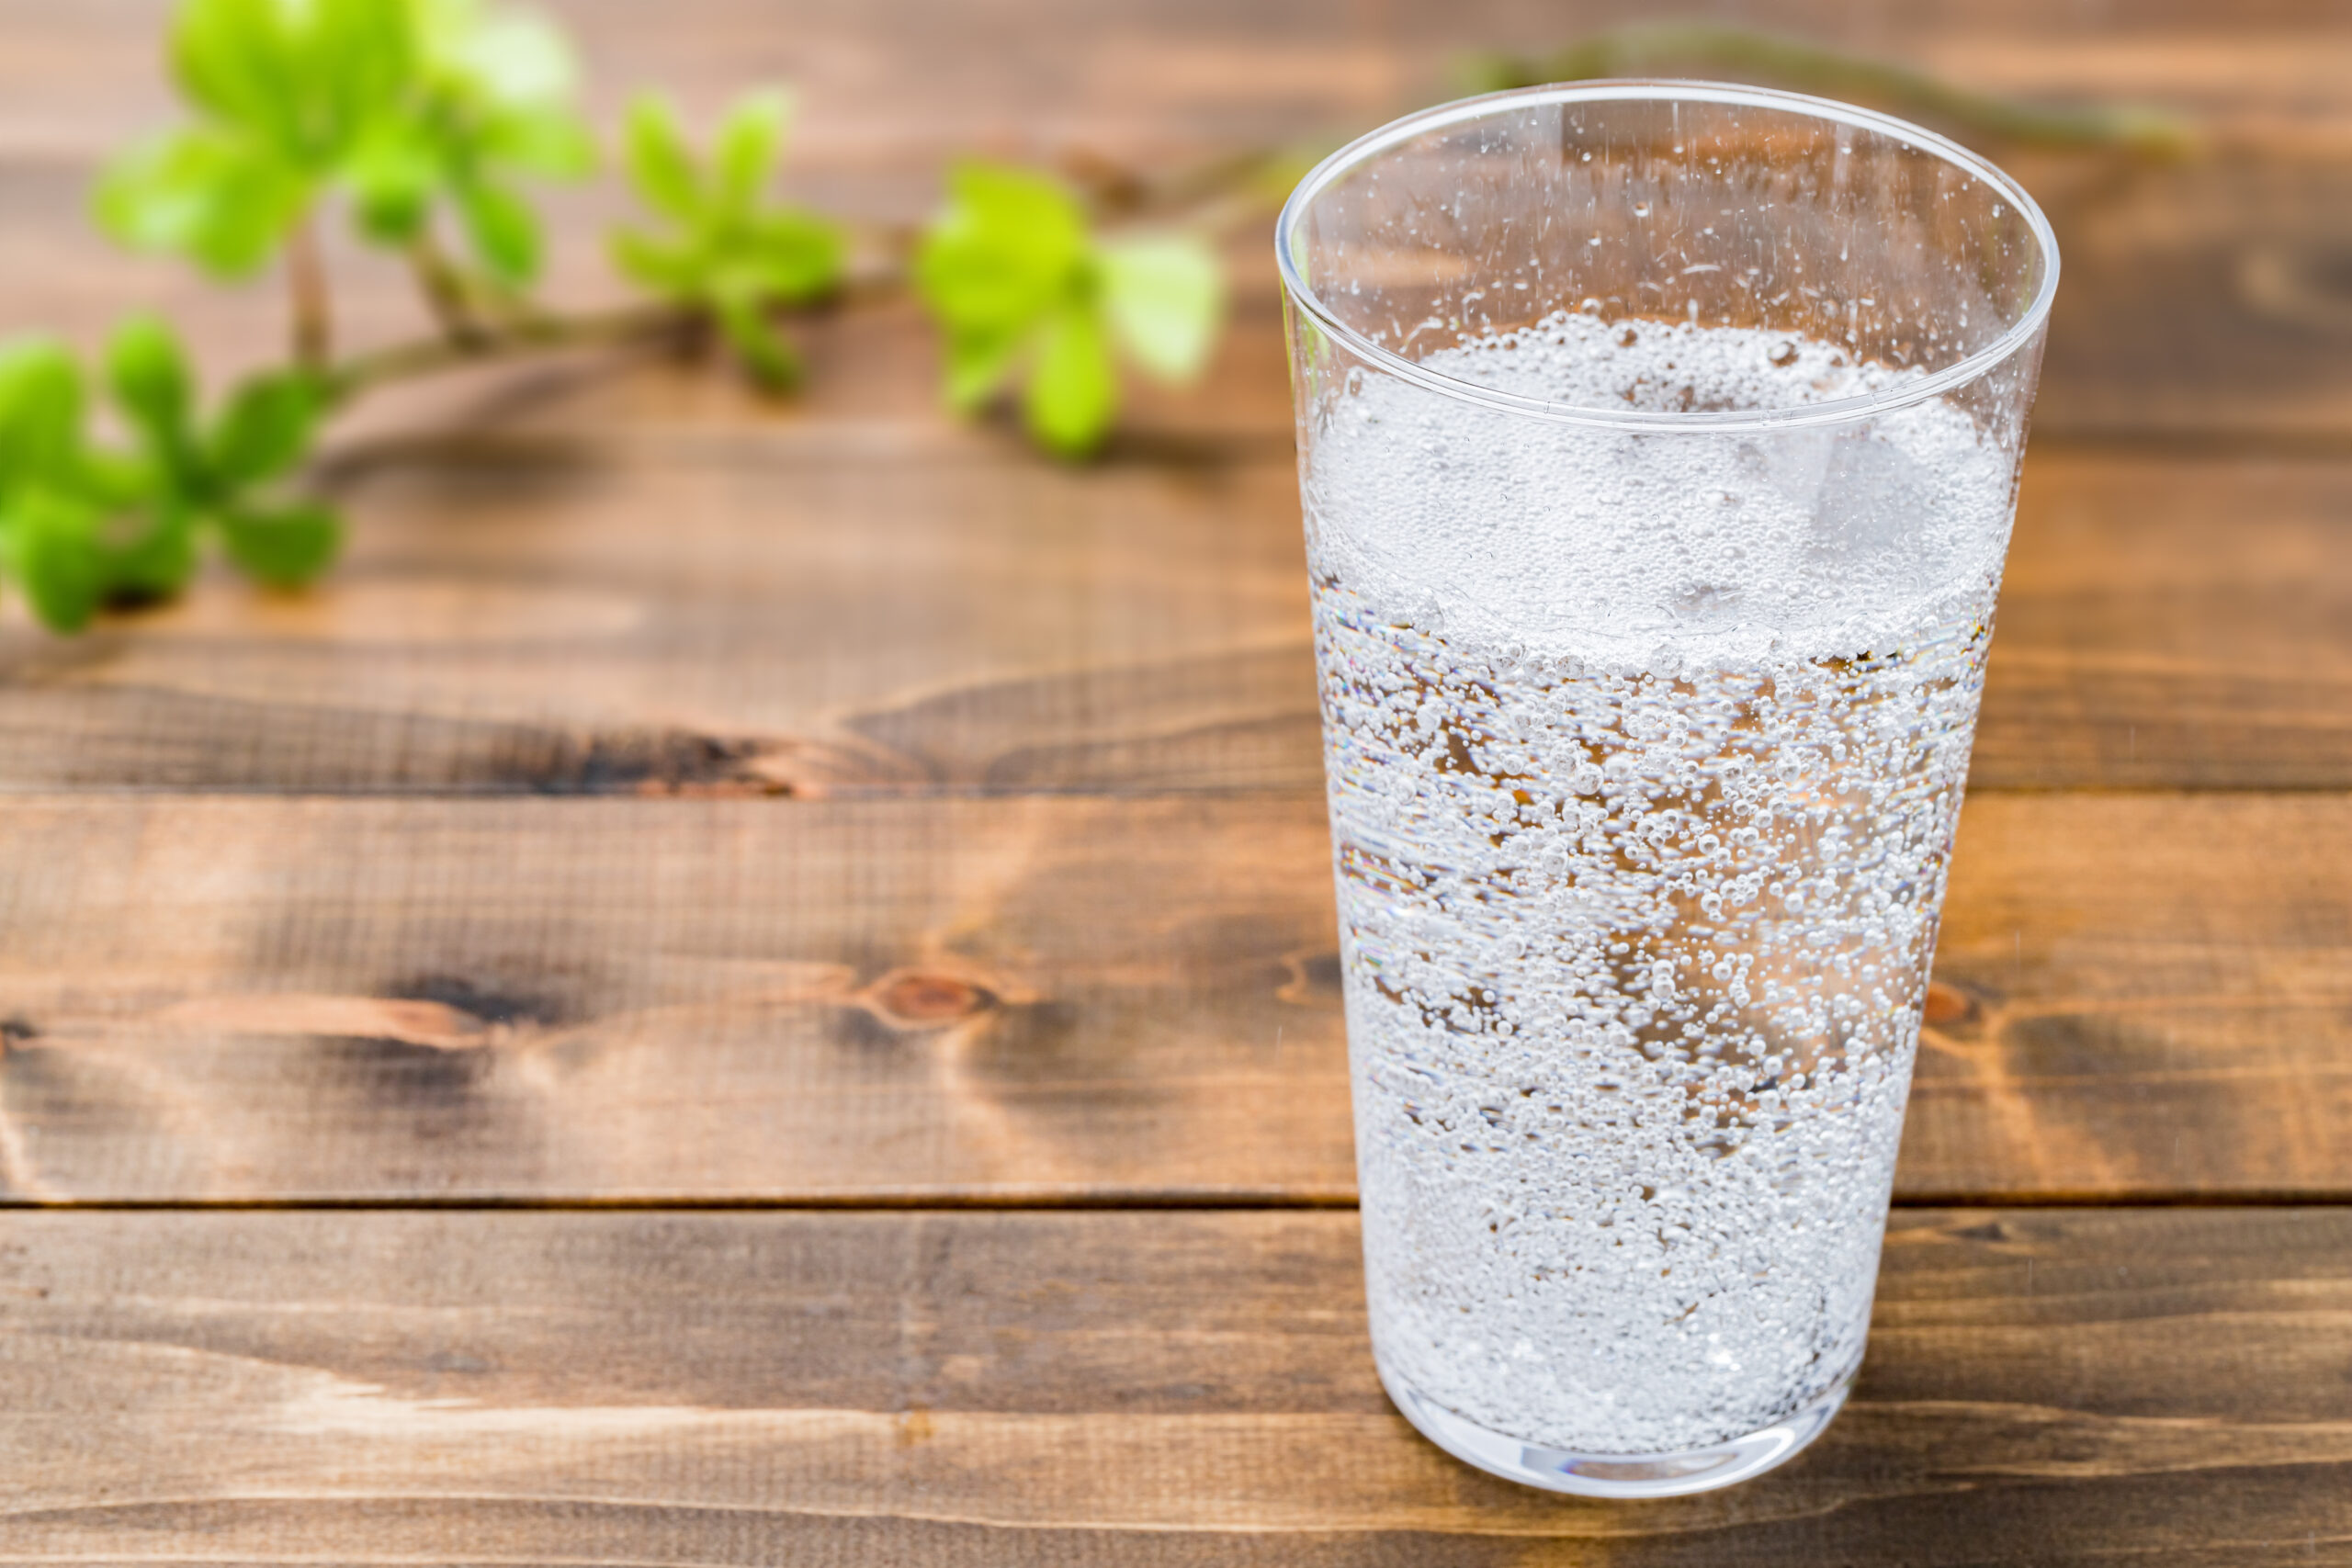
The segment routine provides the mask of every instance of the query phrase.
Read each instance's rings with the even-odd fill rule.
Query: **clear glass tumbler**
[[[1370,1316],[1378,1370],[1398,1407],[1440,1447],[1496,1473],[1557,1491],[1647,1497],[1728,1485],[1788,1459],[1831,1420],[1858,1369],[2057,258],[2046,220],[2016,183],[1952,142],[1893,118],[1822,100],[1706,83],[1601,82],[1495,95],[1406,118],[1334,154],[1299,186],[1280,220],[1343,954]]]

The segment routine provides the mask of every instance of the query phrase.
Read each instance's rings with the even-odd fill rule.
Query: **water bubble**
[[[1916,1021],[2007,517],[2009,465],[1948,404],[1923,405],[1861,435],[1665,441],[1549,425],[1498,442],[1487,415],[1374,374],[1359,400],[1385,415],[1319,433],[1309,472],[1310,558],[1347,967],[1373,1323],[1383,1363],[1474,1420],[1560,1448],[1657,1452],[1753,1428],[1844,1371],[1860,1347],[1879,1235],[1874,1200],[1893,1160]],[[1570,402],[1675,396],[1740,408],[1851,394],[1895,373],[1840,363],[1818,342],[1656,321],[1606,324],[1597,302],[1521,336],[1441,351],[1430,367]]]

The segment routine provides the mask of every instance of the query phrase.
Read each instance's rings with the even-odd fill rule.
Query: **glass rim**
[[[1275,223],[1276,261],[1285,292],[1298,309],[1355,353],[1385,371],[1444,396],[1543,421],[1623,430],[1724,433],[1848,423],[1925,402],[1980,378],[2029,344],[2046,323],[2058,281],[2061,262],[2053,231],[2038,205],[2012,175],[1947,137],[1895,117],[1814,96],[1722,83],[1665,78],[1624,78],[1511,89],[1449,102],[1399,118],[1351,141],[1318,163],[1290,194]],[[2045,260],[2043,275],[2027,310],[1992,343],[1939,371],[1879,392],[1774,410],[1690,412],[1613,410],[1561,403],[1498,389],[1438,372],[1382,345],[1337,318],[1299,273],[1291,243],[1309,203],[1344,175],[1374,155],[1430,130],[1476,119],[1508,107],[1593,102],[1688,100],[1782,110],[1889,136],[1900,143],[1929,152],[1993,186],[2022,214]]]

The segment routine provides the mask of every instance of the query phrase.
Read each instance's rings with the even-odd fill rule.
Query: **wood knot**
[[[991,992],[968,981],[950,976],[912,972],[890,976],[876,985],[871,995],[874,1008],[888,1021],[908,1027],[934,1027],[956,1022],[984,1010],[996,1000]]]
[[[1973,999],[1956,987],[1939,982],[1930,984],[1926,994],[1923,1009],[1924,1021],[1929,1025],[1943,1026],[1967,1021],[1975,1015],[1976,1006]]]

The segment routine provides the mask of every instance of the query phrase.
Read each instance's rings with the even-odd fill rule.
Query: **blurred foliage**
[[[787,99],[761,93],[732,106],[700,149],[668,100],[649,93],[635,101],[617,137],[620,164],[643,215],[610,236],[611,262],[645,301],[617,311],[564,314],[532,297],[548,255],[535,186],[593,174],[600,150],[575,101],[579,77],[569,39],[544,17],[481,0],[182,0],[170,21],[166,52],[188,119],[111,160],[93,194],[97,221],[125,247],[179,257],[224,280],[277,269],[287,280],[290,328],[286,365],[244,380],[208,411],[189,355],[167,324],[141,317],[117,330],[93,373],[63,344],[38,337],[0,345],[0,562],[48,626],[77,630],[100,608],[177,592],[211,547],[258,582],[296,587],[331,566],[344,537],[341,518],[302,484],[318,436],[337,408],[383,382],[498,355],[657,334],[715,334],[757,387],[780,394],[799,385],[804,367],[777,317],[833,300],[849,283],[854,235],[845,224],[773,197],[786,146]],[[1061,457],[1089,453],[1107,436],[1119,402],[1118,360],[1156,379],[1196,375],[1216,336],[1224,294],[1214,249],[1193,233],[1099,237],[1086,204],[1045,175],[977,164],[954,173],[948,209],[880,282],[910,274],[945,335],[949,402],[968,413],[1017,383],[1036,441]],[[427,339],[338,358],[320,223],[330,214],[409,267],[435,326]]]
[[[2041,107],[1972,91],[1910,68],[1825,48],[1804,40],[1725,25],[1695,21],[1642,25],[1603,32],[1544,54],[1483,53],[1467,56],[1456,67],[1461,90],[1476,94],[1555,83],[1702,70],[1747,81],[1769,82],[1817,96],[1865,102],[1904,116],[2019,145],[2119,150],[2156,159],[2178,156],[2193,149],[2195,133],[2183,120],[2161,111],[2130,106]]]
[[[764,201],[781,158],[788,108],[781,95],[744,100],[727,117],[706,162],[690,149],[672,105],[657,96],[641,99],[632,109],[626,130],[627,167],[638,199],[669,231],[658,234],[626,228],[614,235],[614,260],[623,275],[659,296],[708,313],[753,379],[773,389],[788,389],[800,379],[799,359],[775,329],[770,312],[779,306],[805,304],[835,291],[842,278],[847,246],[841,227],[804,209]]]
[[[161,322],[142,317],[119,327],[106,348],[102,382],[130,442],[121,446],[96,445],[87,435],[89,392],[80,362],[55,342],[30,339],[0,348],[0,533],[5,533],[8,564],[39,617],[55,631],[79,630],[101,604],[156,598],[180,590],[198,565],[199,542],[217,536],[232,558],[256,580],[278,585],[306,581],[331,564],[342,542],[342,523],[330,509],[286,492],[282,483],[306,455],[325,400],[316,378],[297,369],[246,381],[206,418],[194,372],[177,339]]]
[[[758,94],[730,107],[700,149],[668,100],[649,93],[634,102],[617,138],[620,164],[642,216],[609,237],[611,262],[641,299],[619,310],[563,313],[534,298],[548,255],[537,187],[594,172],[598,141],[576,107],[578,75],[570,41],[545,17],[485,0],[181,0],[169,27],[168,57],[189,118],[111,162],[94,194],[100,225],[127,247],[179,256],[224,279],[276,269],[286,278],[290,331],[285,364],[241,382],[208,410],[190,357],[168,325],[141,317],[117,330],[94,371],[46,338],[0,344],[0,563],[50,627],[75,630],[103,605],[168,596],[187,583],[209,547],[264,584],[299,586],[333,563],[343,523],[304,483],[317,439],[336,410],[381,383],[499,355],[648,337],[717,337],[756,386],[777,394],[798,386],[805,369],[779,319],[854,295],[909,288],[941,332],[944,399],[966,415],[1013,400],[1036,444],[1064,458],[1097,451],[1115,425],[1125,371],[1170,384],[1197,377],[1212,353],[1227,304],[1214,231],[1262,215],[1327,148],[1296,146],[1238,153],[1149,176],[1075,156],[1063,177],[999,164],[967,161],[948,171],[945,205],[920,232],[875,235],[775,197],[790,116],[782,95]],[[2188,144],[2177,122],[2130,108],[2041,109],[1973,94],[1905,69],[1737,28],[1686,22],[1619,29],[1544,56],[1480,55],[1462,66],[1472,90],[1690,66],[1780,81],[2021,141],[2169,155]],[[330,213],[410,269],[435,329],[418,341],[338,357],[321,222]]]
[[[594,165],[594,139],[569,107],[575,75],[567,41],[541,18],[459,0],[189,0],[176,13],[169,39],[174,74],[195,118],[118,159],[100,184],[96,203],[103,226],[129,246],[183,255],[221,276],[247,276],[267,264],[326,199],[343,197],[368,241],[404,248],[420,242],[438,213],[453,216],[487,279],[517,288],[537,276],[544,248],[537,217],[522,192],[525,180],[582,175]]]
[[[1116,417],[1118,392],[1114,348],[1155,378],[1179,382],[1197,376],[1208,357],[1223,311],[1223,279],[1216,254],[1195,237],[1168,233],[1104,240],[1090,233],[1086,210],[1068,186],[1034,172],[972,162],[951,173],[949,203],[925,234],[914,264],[917,288],[945,335],[946,394],[952,406],[967,412],[979,407],[1011,382],[1021,382],[1026,423],[1040,443],[1064,455],[1080,455],[1097,446]]]

